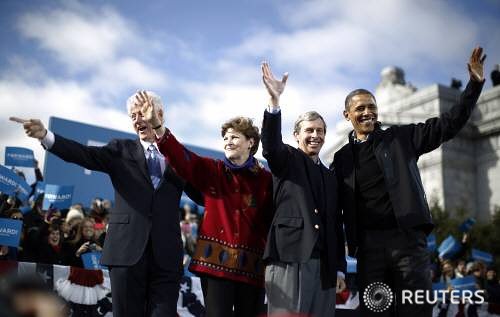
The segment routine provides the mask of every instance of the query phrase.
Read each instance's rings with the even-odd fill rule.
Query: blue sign
[[[476,249],[472,249],[472,256],[470,257],[476,261],[481,261],[487,264],[489,264],[493,263],[494,259],[493,260],[493,255],[487,252]]]
[[[50,207],[60,209],[69,209],[72,203],[72,199],[73,191],[74,186],[62,186],[58,185],[46,184],[45,186],[45,190],[42,208],[47,211]]]
[[[17,247],[19,246],[22,227],[23,222],[21,220],[17,220],[5,218],[0,218],[0,245],[6,246]]]
[[[461,247],[461,246],[456,240],[453,236],[449,235],[440,245],[438,249],[439,255],[439,257],[444,258],[451,258],[460,251]]]
[[[347,273],[356,273],[357,271],[357,259],[346,255],[347,269]]]
[[[462,232],[468,232],[476,222],[477,221],[473,218],[469,218],[463,222],[459,227],[459,230]]]
[[[24,214],[26,214],[32,211],[32,208],[28,206],[22,206],[24,207],[20,207],[19,210]]]
[[[104,199],[114,200],[114,192],[113,187],[109,178],[106,174],[99,172],[87,170],[80,166],[65,162],[50,152],[46,152],[45,159],[44,170],[43,174],[47,183],[56,184],[72,184],[75,186],[74,190],[73,201],[88,204],[96,197],[100,197]],[[88,146],[101,146],[105,145],[113,139],[138,139],[136,134],[119,131],[55,117],[51,117],[49,121],[49,129],[55,133],[67,138]],[[220,159],[224,158],[224,152],[194,146],[186,145],[188,149],[202,156]]]
[[[476,289],[476,278],[473,276],[468,276],[461,278],[457,278],[450,280],[450,287],[451,285],[454,289],[461,290],[468,290],[475,291]]]
[[[26,202],[31,192],[31,188],[22,177],[18,176],[15,172],[8,168],[0,164],[0,192],[10,195],[14,195],[22,201]]]
[[[107,268],[101,265],[100,266],[100,261],[102,254],[102,252],[96,251],[92,252],[88,252],[81,255],[82,261],[85,269],[89,269],[94,270],[99,269],[103,269]]]
[[[433,252],[436,250],[437,245],[436,241],[436,237],[434,233],[432,233],[428,235],[427,240],[427,247],[428,251]]]
[[[42,181],[37,181],[35,188],[35,190],[34,194],[35,198],[39,197],[40,195],[44,194],[45,190],[46,183]]]
[[[26,167],[35,168],[34,157],[34,152],[30,149],[19,147],[5,147],[5,165],[11,166]]]

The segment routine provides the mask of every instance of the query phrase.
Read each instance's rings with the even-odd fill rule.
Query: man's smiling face
[[[378,117],[378,109],[375,100],[372,95],[368,94],[360,94],[352,97],[347,110],[344,111],[344,117],[352,123],[355,132],[358,139],[364,139],[374,130]]]

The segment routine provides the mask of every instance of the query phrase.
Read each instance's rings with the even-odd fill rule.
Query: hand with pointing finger
[[[22,124],[25,131],[28,136],[31,137],[39,139],[40,141],[46,136],[47,132],[47,130],[39,119],[23,119],[16,117],[10,117],[9,120],[15,122]]]

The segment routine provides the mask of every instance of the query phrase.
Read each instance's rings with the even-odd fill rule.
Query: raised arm
[[[149,122],[155,131],[158,147],[160,151],[168,160],[168,161],[177,173],[195,188],[203,192],[206,192],[215,179],[217,181],[217,162],[213,159],[199,156],[193,152],[189,150],[177,140],[171,132],[165,128],[164,123],[157,110],[153,106],[146,92],[142,91],[137,94],[137,104],[142,105],[141,112],[145,121]]]
[[[448,111],[442,114],[438,117],[428,119],[425,123],[414,124],[404,127],[410,130],[409,135],[417,156],[419,156],[435,149],[443,143],[455,137],[467,122],[476,104],[482,89],[485,80],[483,66],[486,55],[483,55],[483,51],[481,47],[476,47],[472,53],[468,65],[470,79],[458,102]]]
[[[281,80],[277,80],[272,73],[269,65],[267,62],[263,62],[261,66],[263,83],[270,96],[268,107],[265,111],[262,127],[261,136],[263,151],[263,155],[266,159],[273,174],[278,176],[284,172],[286,168],[289,156],[289,148],[282,142],[281,125],[281,114],[279,102],[281,94],[283,93],[288,77],[288,73],[284,74]]]
[[[38,139],[41,142],[45,149],[56,155],[65,161],[77,164],[87,169],[109,173],[111,162],[114,156],[114,149],[115,147],[113,142],[103,147],[86,146],[79,143],[54,134],[46,129],[43,123],[38,119],[24,119],[16,117],[9,117],[11,121],[22,124],[27,136]]]

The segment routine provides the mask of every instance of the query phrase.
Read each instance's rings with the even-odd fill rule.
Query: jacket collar
[[[369,134],[368,139],[373,138],[377,138],[379,135],[380,131],[382,131],[381,127],[381,123],[377,121],[375,124],[374,130],[373,132]],[[357,141],[356,140],[354,137],[355,132],[356,131],[352,130],[348,133],[348,136],[349,144],[353,145],[354,144],[359,143],[361,142]]]

